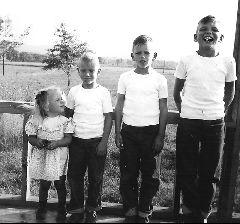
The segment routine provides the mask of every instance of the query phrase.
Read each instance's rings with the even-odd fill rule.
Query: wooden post
[[[227,127],[226,132],[223,161],[220,185],[220,190],[218,208],[218,217],[221,222],[230,222],[232,217],[235,193],[235,189],[237,177],[239,161],[240,143],[240,93],[239,95],[240,87],[240,34],[239,36],[240,28],[240,0],[239,0],[238,5],[237,19],[235,39],[234,50],[234,56],[236,61],[237,67],[237,73],[238,79],[236,83],[236,92],[233,104],[232,105],[231,116],[233,121],[233,125]]]
[[[3,68],[2,66],[3,69],[3,77],[5,73],[5,59],[4,61],[5,57],[5,54],[3,52],[2,59],[3,63],[2,61],[3,65],[2,64]]]
[[[23,129],[23,142],[22,159],[22,179],[21,194],[21,198],[23,202],[26,202],[26,199],[29,194],[30,188],[29,190],[28,172],[28,139],[25,130],[25,126],[29,116],[29,115],[24,114]]]

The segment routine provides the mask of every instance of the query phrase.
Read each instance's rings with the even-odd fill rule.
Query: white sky
[[[112,56],[129,58],[132,44],[134,38],[141,34],[149,34],[154,38],[158,52],[158,59],[169,59],[178,60],[180,56],[188,54],[197,49],[197,45],[193,42],[193,35],[196,29],[197,22],[203,17],[209,14],[214,15],[220,19],[224,25],[224,33],[225,37],[222,47],[224,54],[232,55],[235,33],[238,0],[0,0],[1,5],[0,10],[0,16],[3,17],[7,16],[11,19],[14,27],[19,32],[23,31],[25,27],[31,26],[31,30],[29,35],[24,41],[25,46],[32,46],[32,51],[53,46],[54,33],[61,22],[66,23],[70,29],[76,29],[79,34],[81,40],[86,41],[97,51],[99,56]]]

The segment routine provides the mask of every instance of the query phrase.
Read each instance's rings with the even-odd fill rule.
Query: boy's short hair
[[[199,20],[196,32],[198,32],[199,25],[202,24],[204,25],[211,22],[216,22],[218,25],[219,26],[221,27],[222,39],[223,37],[224,28],[223,24],[214,16],[212,15],[208,15]]]
[[[96,66],[99,68],[100,66],[99,58],[97,56],[95,52],[91,51],[88,51],[82,54],[82,55],[77,62],[77,67],[79,67],[80,63],[83,62],[90,63],[88,62],[94,61]]]
[[[201,19],[200,20],[198,23],[199,24],[206,24],[210,22],[214,22],[217,21],[215,16],[209,15],[207,16],[206,16]]]
[[[133,48],[138,45],[146,44],[148,42],[153,42],[152,38],[149,36],[145,35],[141,35],[137,37],[133,42]]]

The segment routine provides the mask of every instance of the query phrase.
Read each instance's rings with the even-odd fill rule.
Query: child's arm
[[[63,147],[68,146],[71,142],[72,138],[72,134],[70,133],[64,133],[64,137],[62,139],[58,140],[50,141],[50,142],[46,147],[46,149],[51,150],[55,149],[59,147]]]
[[[36,138],[38,137],[35,135],[29,135],[28,138],[29,143],[33,146],[35,146],[40,149],[46,146],[43,139]]]
[[[183,88],[185,81],[185,79],[181,79],[177,78],[175,79],[174,92],[173,94],[175,103],[179,112],[181,112],[181,103],[182,101],[181,96],[180,94]]]
[[[224,100],[225,106],[224,104],[225,108],[224,108],[225,110],[225,114],[227,111],[229,106],[233,100],[235,93],[235,83],[234,81],[232,82],[225,82]]]
[[[74,111],[74,110],[67,107],[65,107],[64,112],[64,116],[66,116],[68,118],[73,117]]]
[[[115,143],[116,145],[120,150],[123,146],[123,144],[121,135],[120,130],[121,132],[122,117],[123,107],[125,99],[125,95],[121,94],[118,94],[116,107],[115,108]]]
[[[111,131],[112,125],[112,114],[110,113],[104,113],[105,118],[104,121],[104,126],[102,139],[98,146],[97,153],[98,155],[102,155],[103,156],[107,154],[107,146],[109,135]]]
[[[157,135],[154,143],[153,148],[154,155],[158,155],[161,151],[163,148],[164,144],[165,132],[167,123],[168,115],[167,98],[161,98],[163,99],[159,99],[159,107],[160,111],[159,124],[159,128],[158,135]]]

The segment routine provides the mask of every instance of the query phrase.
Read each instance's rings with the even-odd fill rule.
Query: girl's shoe
[[[67,221],[67,223],[83,223],[84,219],[84,213],[75,213],[71,214],[71,215]]]
[[[47,211],[46,208],[37,207],[39,208],[36,210],[36,220],[45,220]]]
[[[86,218],[85,223],[96,223],[97,218],[97,214],[96,211],[87,211],[86,214]]]
[[[66,209],[58,209],[56,219],[57,222],[65,222],[66,221],[66,217],[67,213],[66,214]]]

